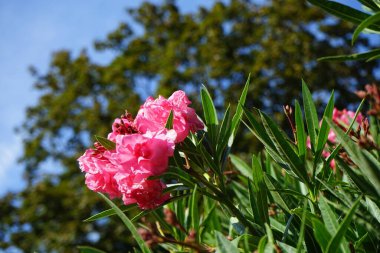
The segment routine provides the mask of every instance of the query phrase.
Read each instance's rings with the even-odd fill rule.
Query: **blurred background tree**
[[[198,95],[199,86],[204,82],[212,91],[219,108],[237,99],[249,73],[252,75],[253,84],[248,94],[248,105],[259,107],[275,115],[279,121],[283,123],[282,105],[291,103],[300,93],[300,79],[304,77],[322,102],[326,91],[336,89],[338,107],[357,101],[351,93],[367,83],[375,81],[374,73],[378,66],[376,61],[365,63],[349,62],[342,63],[330,62],[317,63],[315,59],[321,56],[350,53],[353,49],[349,46],[353,29],[352,25],[328,17],[320,10],[300,0],[264,1],[232,0],[215,3],[210,9],[199,8],[197,12],[188,14],[181,13],[175,1],[167,1],[161,4],[143,3],[138,9],[127,10],[133,18],[132,24],[123,22],[103,40],[95,42],[95,47],[99,52],[112,50],[116,55],[108,65],[95,64],[84,51],[77,57],[66,51],[60,51],[53,54],[49,69],[45,74],[32,69],[32,73],[35,77],[35,89],[39,90],[40,96],[37,104],[27,109],[27,117],[19,130],[24,134],[24,153],[21,161],[25,166],[25,177],[29,186],[19,194],[8,194],[0,200],[0,248],[5,249],[14,246],[25,252],[73,252],[77,245],[91,245],[110,252],[126,252],[133,243],[122,225],[109,219],[94,223],[83,223],[82,219],[107,208],[97,196],[85,188],[83,175],[79,170],[76,159],[91,145],[93,135],[106,135],[109,131],[113,120],[127,109],[134,114],[147,95],[161,94],[165,96],[178,89],[186,90],[194,102],[194,106],[199,108]],[[246,152],[254,150],[256,146],[241,133],[238,148],[235,152]],[[41,169],[45,166],[54,166],[59,173],[41,176]],[[361,38],[354,47],[372,48],[367,38]]]

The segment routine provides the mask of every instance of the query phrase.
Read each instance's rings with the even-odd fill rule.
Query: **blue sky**
[[[139,5],[142,1],[100,0],[67,0],[63,1],[35,0],[14,0],[10,1],[0,0],[0,122],[0,196],[6,192],[20,190],[24,185],[22,181],[22,166],[17,164],[17,158],[21,155],[22,143],[21,137],[14,132],[14,128],[22,123],[25,117],[25,110],[27,106],[35,104],[39,94],[32,89],[33,79],[28,71],[28,67],[34,65],[42,74],[47,69],[52,52],[62,49],[68,49],[77,54],[84,48],[88,49],[90,56],[97,61],[106,62],[111,55],[103,54],[96,54],[92,48],[93,40],[104,38],[106,34],[116,28],[119,22],[127,19],[125,8]],[[200,4],[210,6],[215,1],[209,0],[178,0],[182,11],[194,11]],[[150,2],[163,2],[158,0]]]

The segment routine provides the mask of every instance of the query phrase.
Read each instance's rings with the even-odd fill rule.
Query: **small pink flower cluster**
[[[141,107],[135,119],[129,113],[114,121],[111,132],[108,136],[109,140],[115,142],[116,146],[115,150],[107,150],[100,143],[95,143],[95,149],[89,149],[78,159],[81,170],[86,173],[85,182],[88,188],[97,192],[107,193],[112,198],[121,197],[126,205],[137,203],[141,209],[153,209],[169,199],[169,194],[163,194],[162,190],[167,186],[158,179],[148,180],[149,177],[162,175],[167,169],[169,157],[173,156],[175,144],[181,142],[186,138],[190,131],[194,132],[203,129],[204,125],[198,118],[194,109],[187,106],[191,103],[183,91],[176,91],[167,99],[161,96],[156,99],[149,97]],[[166,123],[171,111],[173,112],[173,129],[169,130],[165,128]]]
[[[334,123],[343,128],[344,128],[345,131],[351,123],[351,122],[355,115],[355,112],[347,110],[348,109],[339,110],[335,108],[334,107],[332,119]],[[334,131],[332,130],[331,129],[328,135],[328,141],[331,145],[336,143],[336,135]],[[364,119],[363,114],[359,113],[356,119],[357,124],[361,124],[362,120]],[[322,153],[322,157],[327,158],[330,154],[330,152],[329,152],[325,150]],[[333,159],[330,163],[330,167],[334,169],[335,167],[335,162]],[[308,137],[307,141],[307,145],[310,149],[311,145],[310,140]]]

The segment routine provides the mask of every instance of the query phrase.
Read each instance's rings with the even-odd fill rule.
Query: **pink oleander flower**
[[[166,123],[171,111],[173,111],[173,128],[177,134],[175,142],[178,143],[183,141],[188,135],[190,131],[194,132],[203,129],[204,126],[197,116],[194,109],[187,106],[191,103],[183,91],[176,91],[167,99],[161,96],[156,99],[149,97],[140,108],[134,122],[139,132],[146,133],[147,131],[156,132],[165,128]]]
[[[348,109],[339,110],[335,108],[333,110],[333,114],[332,118],[333,122],[343,128],[348,128],[351,123],[351,122],[355,115],[355,112],[347,110]],[[334,131],[330,129],[328,136],[328,140],[331,144],[335,144],[336,142],[336,135]],[[356,119],[356,123],[360,124],[364,118],[362,114],[360,113],[359,113]],[[325,150],[322,153],[322,157],[327,158],[330,154],[330,152],[329,152]],[[333,159],[330,163],[330,167],[334,169],[335,167],[335,162]],[[308,138],[307,141],[307,145],[310,149],[311,147],[310,138]]]
[[[148,132],[144,134],[140,134],[120,135],[116,136],[116,152],[111,154],[112,160],[119,165],[119,171],[126,172],[132,171],[132,173],[147,174],[151,176],[159,175],[163,173],[167,170],[169,157],[173,156],[175,146],[174,141],[176,138],[176,132],[173,130],[168,130],[164,129],[156,133]]]
[[[111,162],[107,157],[111,152],[106,150],[102,147],[96,143],[96,149],[88,149],[78,160],[81,171],[86,173],[85,178],[85,182],[88,188],[96,192],[108,193],[111,198],[120,197],[121,193],[118,189],[117,183],[114,177],[118,170],[116,165]]]
[[[161,191],[166,188],[166,185],[157,179],[153,180],[148,180],[149,174],[144,174],[136,173],[138,174],[123,172],[115,174],[115,178],[118,182],[119,188],[122,194],[122,198],[125,205],[137,203],[141,209],[151,209],[157,207],[170,198],[170,194],[165,194]]]

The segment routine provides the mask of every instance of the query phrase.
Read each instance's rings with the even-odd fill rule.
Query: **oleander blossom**
[[[339,110],[335,108],[334,107],[332,118],[333,122],[343,129],[345,130],[348,128],[355,116],[355,112],[347,110],[348,109]],[[336,144],[336,135],[334,131],[330,129],[328,136],[328,142],[332,145]],[[356,119],[356,123],[361,124],[364,118],[362,114],[360,113],[359,113]],[[329,151],[324,150],[322,153],[322,157],[326,158],[330,155]],[[335,167],[335,162],[333,159],[330,163],[330,167],[334,169]],[[307,141],[307,145],[310,149],[311,147],[310,138],[308,138]]]
[[[104,148],[99,144],[95,142],[95,149],[90,149],[86,150],[84,154],[78,159],[79,165],[81,170],[86,173],[85,178],[85,183],[89,189],[98,192],[107,193],[111,198],[120,197],[121,193],[114,177],[118,170],[117,165],[113,164],[108,157],[111,155],[111,151],[109,151]]]
[[[134,122],[139,132],[144,133],[148,131],[155,132],[159,131],[165,128],[166,123],[171,111],[173,111],[173,128],[177,134],[175,142],[178,143],[183,141],[188,135],[190,131],[194,132],[198,130],[202,130],[204,126],[197,116],[193,108],[188,107],[191,103],[191,102],[183,91],[180,90],[175,92],[167,99],[161,96],[156,99],[149,97],[140,108]]]
[[[184,140],[191,131],[196,131],[204,127],[203,123],[199,120],[194,110],[187,106],[191,103],[183,91],[176,91],[167,100],[161,96],[155,100],[150,97],[141,107],[135,121],[132,115],[127,112],[119,118],[115,119],[112,125],[112,130],[106,138],[115,143],[115,149],[109,151],[99,143],[94,144],[95,148],[87,150],[78,160],[80,168],[85,174],[85,182],[88,188],[96,192],[106,193],[112,198],[121,197],[126,205],[137,203],[141,209],[149,209],[156,208],[170,198],[170,194],[162,192],[167,187],[160,179],[153,179],[149,177],[159,176],[166,172],[168,168],[169,158],[174,155],[175,144]],[[171,111],[173,111],[173,129],[169,130],[165,128],[167,120]]]

